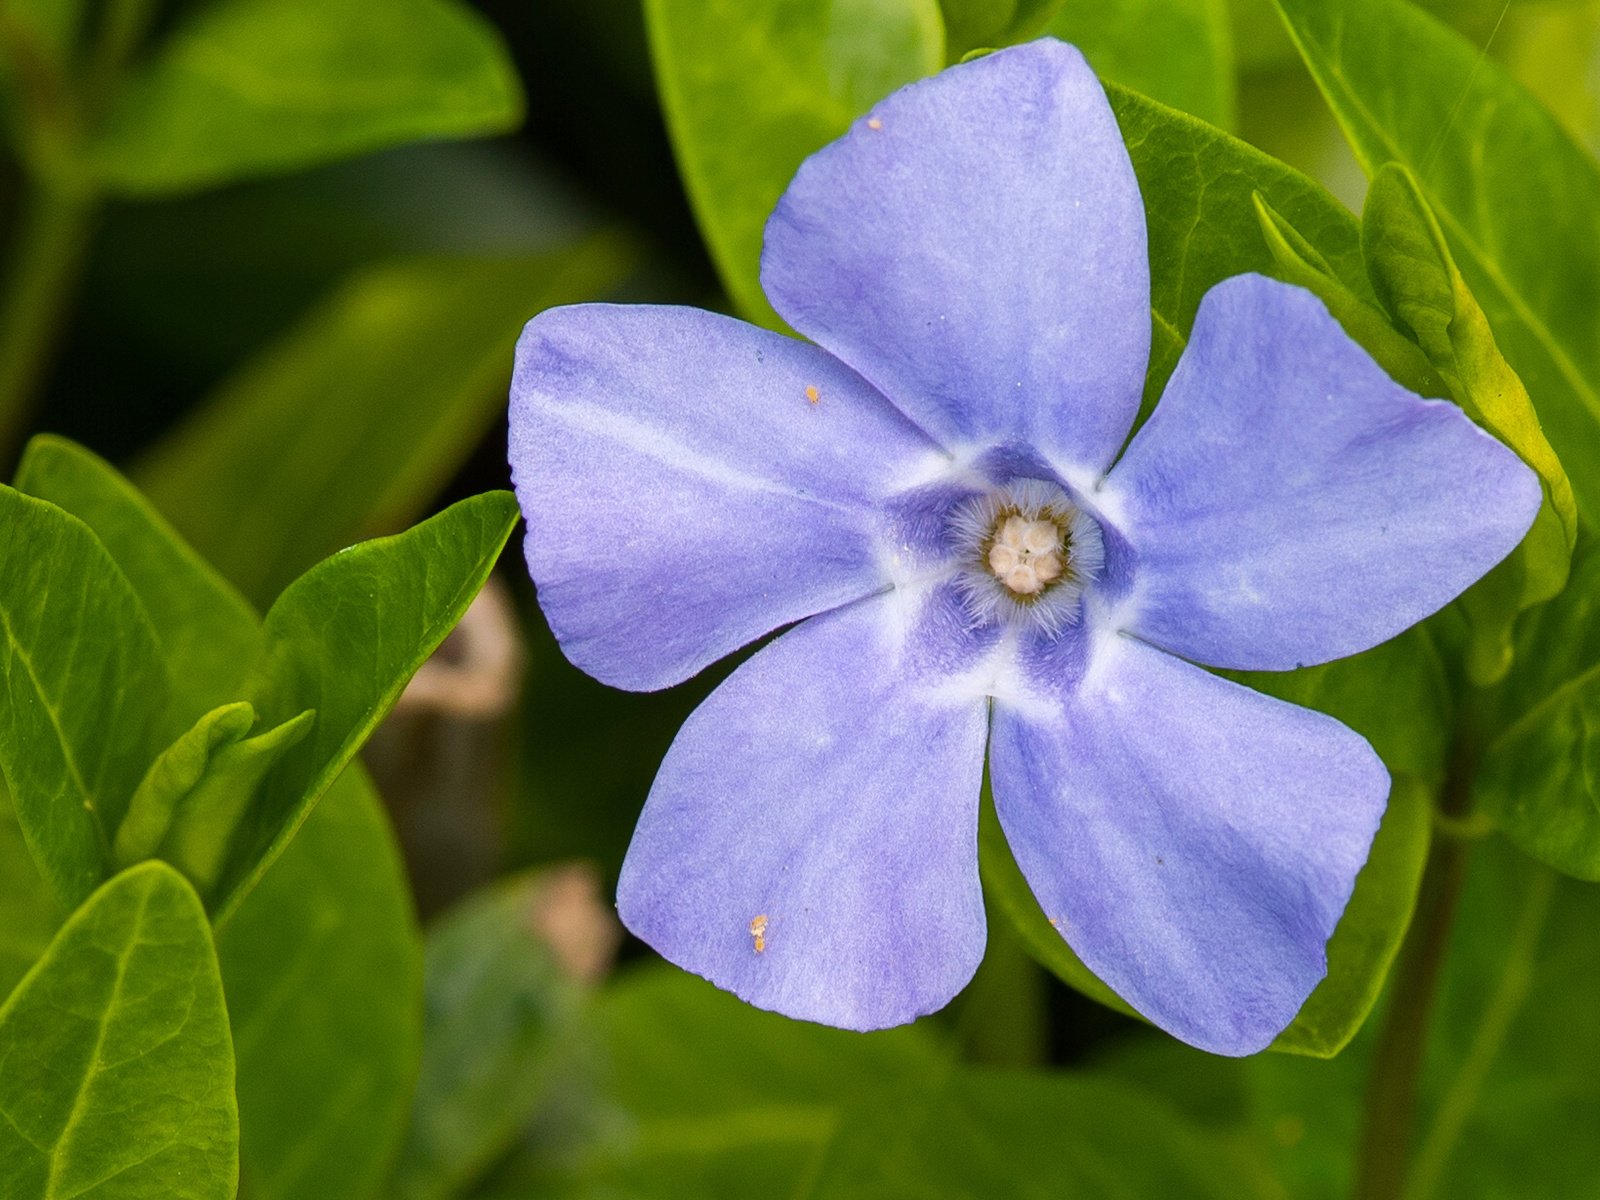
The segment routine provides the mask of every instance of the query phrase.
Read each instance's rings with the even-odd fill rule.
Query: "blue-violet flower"
[[[975,973],[986,939],[975,841],[986,746],[997,817],[1038,902],[1082,961],[1148,1019],[1189,1043],[1228,1055],[1260,1050],[1288,1023],[1326,970],[1326,945],[1365,860],[1387,798],[1388,774],[1365,740],[1328,716],[1263,696],[1202,668],[1288,669],[1346,656],[1393,636],[1454,598],[1519,543],[1541,501],[1533,473],[1449,403],[1422,399],[1393,383],[1308,292],[1255,275],[1230,278],[1207,293],[1162,400],[1124,449],[1140,403],[1152,331],[1144,211],[1128,154],[1102,89],[1076,49],[1048,40],[994,53],[897,91],[801,167],[766,227],[761,281],[774,307],[809,344],[695,309],[591,304],[552,310],[531,321],[517,349],[510,453],[540,603],[568,658],[600,681],[640,691],[671,686],[764,634],[798,621],[736,670],[689,718],[661,766],[622,868],[618,902],[624,923],[668,959],[767,1009],[858,1030],[899,1024],[946,1004]]]

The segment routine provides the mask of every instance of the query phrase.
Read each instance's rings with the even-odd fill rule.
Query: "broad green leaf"
[[[1294,39],[1369,176],[1391,160],[1412,170],[1436,215],[1462,274],[1487,316],[1506,358],[1533,397],[1551,444],[1566,466],[1580,510],[1600,513],[1600,458],[1590,451],[1600,435],[1600,295],[1600,168],[1578,148],[1545,110],[1475,46],[1403,0],[1277,0]]]
[[[520,122],[523,100],[510,58],[488,21],[454,0],[386,0],[380,20],[363,0],[219,0],[188,9],[153,57],[127,78],[92,149],[93,165],[109,186],[126,194],[160,195],[288,170],[414,140],[472,136],[509,131]]]
[[[1076,0],[1060,6],[1045,31],[1080,48],[1098,75],[1221,128],[1231,129],[1236,121],[1236,94],[1233,45],[1226,0],[1101,0],[1095,4]]]
[[[803,158],[844,133],[854,119],[897,87],[937,71],[944,63],[943,23],[935,0],[646,0],[645,8],[658,86],[681,173],[703,234],[724,285],[743,317],[774,328],[784,328],[760,290],[759,261],[764,224]]]
[[[194,717],[237,699],[260,651],[260,616],[187,544],[123,476],[85,448],[60,437],[42,435],[29,442],[14,484],[20,490],[61,507],[88,525],[126,576],[150,617],[164,657],[181,675],[182,691],[174,700],[183,714]]]
[[[96,892],[67,922],[0,1011],[0,1190],[10,1200],[157,1200],[233,1200],[237,1182],[239,1129],[234,1093],[234,1062],[217,962],[204,911],[191,887],[169,867],[155,862],[128,869]]]
[[[312,313],[276,347],[229,382],[134,471],[153,503],[226,575],[262,607],[318,559],[357,539],[402,528],[421,514],[503,409],[513,344],[525,320],[545,307],[595,298],[615,285],[626,265],[628,253],[613,237],[598,237],[571,250],[546,256],[496,260],[426,259],[379,267],[358,276]]]
[[[53,505],[0,486],[0,528],[6,529],[7,551],[0,559],[0,760],[23,832],[55,894],[70,907],[83,900],[103,878],[111,838],[147,765],[163,741],[169,683],[151,620],[124,575],[86,524]]]
[[[239,743],[256,723],[256,713],[248,702],[236,702],[218,707],[203,716],[155,758],[137,788],[113,840],[113,858],[122,868],[155,856],[170,831],[178,805],[200,781],[214,757],[225,747]]]
[[[1313,247],[1337,280],[1358,291],[1365,287],[1356,219],[1322,188],[1293,169],[1208,124],[1109,82],[1106,90],[1125,139],[1143,196],[1149,233],[1154,342],[1144,401],[1145,412],[1156,402],[1185,342],[1201,297],[1217,281],[1245,271],[1273,272],[1276,263],[1260,232],[1253,199],[1257,193]]]
[[[426,1015],[422,1068],[408,1133],[386,1192],[398,1200],[449,1200],[511,1148],[555,1083],[575,1034],[580,995],[577,985],[564,975],[536,929],[540,876],[530,873],[506,880],[464,902],[433,925],[427,940]]]
[[[0,779],[0,1003],[46,948],[65,913],[40,874],[17,823],[4,782]]]
[[[1467,661],[1470,675],[1483,686],[1503,677],[1512,662],[1511,627],[1517,612],[1550,599],[1564,588],[1577,531],[1577,510],[1568,476],[1542,431],[1534,407],[1520,379],[1500,353],[1488,321],[1456,267],[1444,235],[1411,171],[1391,162],[1374,176],[1363,215],[1363,248],[1375,289],[1384,305],[1413,336],[1458,403],[1538,473],[1545,498],[1540,516],[1519,548],[1462,598],[1475,630]]]
[[[1353,339],[1362,345],[1391,377],[1411,390],[1425,396],[1443,396],[1446,388],[1417,346],[1397,331],[1377,307],[1333,276],[1330,268],[1314,247],[1258,193],[1253,197],[1264,237],[1276,264],[1278,278],[1314,292]]]
[[[252,698],[265,721],[274,726],[313,708],[318,713],[311,733],[287,752],[270,774],[239,827],[212,901],[219,925],[226,921],[389,709],[411,677],[455,625],[485,581],[519,516],[515,501],[509,492],[493,492],[467,499],[402,534],[360,544],[320,563],[287,588],[265,618],[266,658]]]
[[[1033,38],[1043,32],[1054,14],[1062,8],[1063,0],[940,0],[939,5],[944,23],[947,61],[957,62],[973,51],[1003,47]]]
[[[236,1050],[246,1193],[255,1200],[311,1200],[374,1196],[402,1133],[420,1053],[422,1014],[422,949],[404,871],[389,823],[363,769],[347,768],[217,937]]]

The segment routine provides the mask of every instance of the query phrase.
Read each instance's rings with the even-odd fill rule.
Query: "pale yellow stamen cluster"
[[[1020,596],[1035,596],[1061,576],[1065,568],[1063,530],[1050,518],[1031,519],[1019,514],[1006,516],[995,530],[987,558],[988,565],[1000,582],[1013,593]]]

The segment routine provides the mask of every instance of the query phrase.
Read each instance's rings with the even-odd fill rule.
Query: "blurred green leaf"
[[[1600,944],[1594,937],[1600,890],[1562,878],[1526,858],[1500,839],[1486,839],[1472,850],[1466,886],[1450,936],[1421,1082],[1419,1124],[1406,1200],[1487,1200],[1492,1197],[1600,1197],[1600,1141],[1574,1133],[1600,1126],[1600,1008],[1595,1005],[1592,981],[1600,977]],[[1367,1037],[1333,1063],[1315,1063],[1283,1056],[1259,1056],[1245,1063],[1258,1137],[1288,1195],[1307,1200],[1331,1200],[1351,1194],[1352,1157],[1372,1039]]]
[[[1600,457],[1591,452],[1600,432],[1600,171],[1539,104],[1476,47],[1403,0],[1277,0],[1294,39],[1369,176],[1390,160],[1410,168],[1430,203],[1471,292],[1481,303],[1505,356],[1534,398],[1550,441],[1568,469],[1580,509],[1600,513]]]
[[[63,919],[64,912],[40,874],[17,823],[8,791],[0,779],[0,1003],[43,951]]]
[[[386,0],[380,18],[363,0],[219,0],[190,8],[156,52],[126,79],[92,149],[93,164],[110,187],[127,194],[156,196],[301,167],[423,138],[463,137],[508,131],[522,119],[519,81],[498,36],[484,18],[456,0]]]
[[[1443,233],[1411,171],[1391,162],[1374,176],[1363,215],[1363,248],[1373,282],[1383,304],[1414,337],[1459,404],[1538,473],[1545,498],[1541,512],[1521,546],[1461,598],[1474,630],[1467,657],[1468,674],[1481,686],[1500,680],[1512,664],[1511,627],[1519,611],[1553,598],[1565,586],[1577,529],[1577,510],[1568,476],[1543,433],[1527,390],[1499,351],[1487,320],[1455,265]]]
[[[536,928],[542,876],[534,872],[505,880],[463,902],[432,926],[427,940],[426,1015],[422,1068],[407,1136],[385,1193],[399,1200],[450,1200],[512,1147],[555,1081],[562,1056],[569,1052],[579,1014],[580,989],[563,975]]]
[[[1236,125],[1236,94],[1233,43],[1226,0],[1100,0],[1096,4],[1075,0],[1058,8],[1045,31],[1080,48],[1098,75],[1225,130]]]
[[[1053,15],[1061,9],[1063,0],[939,0],[945,30],[946,56],[949,62],[957,62],[973,51],[1007,46],[1035,37],[1045,30]]]
[[[264,620],[267,654],[252,696],[264,720],[275,725],[312,708],[318,713],[312,733],[287,752],[269,776],[238,829],[213,899],[219,925],[227,920],[392,705],[412,675],[453,628],[486,579],[519,516],[515,501],[509,492],[493,492],[467,499],[400,535],[363,543],[323,561],[289,586]]]
[[[373,1196],[402,1135],[421,1049],[422,950],[404,869],[385,815],[364,770],[354,764],[338,778],[295,837],[217,935],[239,1065],[238,1088],[247,1194],[255,1200],[324,1200]]]
[[[785,328],[760,291],[759,260],[764,224],[803,158],[845,132],[854,119],[898,86],[936,72],[944,63],[943,23],[936,0],[831,0],[823,5],[803,0],[646,0],[645,7],[658,86],[681,172],[702,232],[725,287],[743,317],[773,328]]]
[[[58,507],[0,485],[0,525],[7,533],[7,550],[0,561],[0,757],[22,830],[55,894],[70,908],[86,897],[103,878],[111,838],[146,767],[161,744],[170,685],[150,618],[121,570],[87,526]]]
[[[1447,389],[1419,348],[1394,328],[1367,296],[1359,294],[1334,277],[1329,267],[1312,245],[1258,193],[1253,197],[1262,231],[1276,264],[1275,275],[1284,281],[1306,288],[1320,298],[1350,337],[1362,345],[1391,377],[1406,387],[1425,396],[1442,396]]]
[[[1276,1197],[1278,1192],[1225,1146],[1185,1122],[1156,1096],[1103,1078],[990,1069],[956,1072],[933,1084],[890,1085],[869,1110],[851,1113],[808,1196],[821,1200],[872,1200],[889,1195],[944,1200],[981,1196],[1097,1196],[1210,1198],[1224,1200]]]
[[[17,474],[16,488],[57,505],[87,524],[110,554],[143,603],[167,661],[179,667],[183,687],[174,702],[185,719],[237,699],[260,650],[260,619],[247,603],[170,526],[126,479],[93,453],[65,439],[43,434],[30,441]]]
[[[417,517],[504,409],[513,344],[525,320],[546,307],[595,298],[616,284],[629,258],[617,239],[603,236],[552,255],[487,260],[434,258],[388,265],[360,274],[304,320],[278,347],[243,370],[133,472],[153,503],[226,575],[263,606],[313,562],[356,539],[400,528]]]
[[[1154,405],[1185,343],[1201,296],[1216,282],[1244,271],[1274,272],[1275,261],[1259,230],[1253,198],[1257,192],[1315,249],[1337,280],[1358,291],[1365,287],[1356,218],[1310,179],[1220,130],[1110,82],[1106,89],[1126,142],[1145,202],[1149,241],[1154,336],[1152,358],[1143,402],[1146,413]]]
[[[154,862],[127,870],[100,889],[68,921],[0,1011],[0,1114],[0,1191],[10,1200],[52,1200],[64,1196],[233,1200],[238,1170],[238,1116],[233,1094],[234,1065],[221,984],[206,916],[190,885],[168,867]]]

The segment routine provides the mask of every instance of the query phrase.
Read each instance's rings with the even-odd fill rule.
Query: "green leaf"
[[[1080,48],[1098,75],[1222,128],[1232,128],[1236,120],[1236,95],[1233,45],[1226,0],[1102,0],[1098,4],[1078,0],[1060,7],[1045,31]]]
[[[946,57],[949,62],[958,62],[974,51],[1011,45],[1038,36],[1062,7],[1063,0],[940,0],[946,43]]]
[[[149,761],[161,744],[169,686],[156,636],[145,609],[103,545],[82,522],[53,505],[0,486],[0,528],[7,530],[7,551],[0,559],[0,758],[23,832],[55,894],[70,908],[87,896],[103,877],[112,836]]]
[[[575,983],[564,976],[535,926],[542,884],[540,874],[530,873],[504,881],[460,904],[431,928],[427,944],[425,1051],[409,1131],[386,1192],[400,1200],[450,1200],[511,1148],[556,1081],[574,1038],[581,994]]]
[[[92,149],[93,165],[110,187],[131,195],[160,195],[289,170],[415,140],[472,136],[509,131],[521,120],[522,101],[515,71],[498,37],[486,20],[455,0],[386,0],[380,20],[362,0],[218,0],[189,10],[152,58],[126,80]]]
[[[1304,57],[1369,176],[1391,160],[1411,169],[1432,207],[1463,277],[1485,312],[1505,356],[1537,404],[1548,438],[1568,469],[1579,508],[1600,513],[1600,457],[1592,453],[1600,428],[1600,307],[1593,300],[1600,283],[1600,171],[1544,109],[1475,46],[1402,0],[1276,0]]]
[[[41,434],[29,443],[17,473],[16,488],[60,507],[89,526],[133,587],[149,616],[165,658],[180,674],[184,686],[176,702],[185,716],[194,717],[238,698],[261,649],[260,616],[188,545],[125,478],[96,455],[63,438]]]
[[[48,1200],[68,1196],[97,1200],[233,1200],[239,1159],[232,1048],[216,959],[204,911],[190,886],[170,868],[154,862],[130,869],[110,881],[73,914],[0,1011],[0,1116],[0,1191],[10,1200]]]
[[[645,8],[657,80],[678,163],[703,234],[724,285],[743,317],[773,328],[784,328],[760,290],[759,261],[764,224],[803,158],[844,133],[854,119],[895,88],[937,71],[944,63],[943,25],[936,0],[832,0],[824,5],[803,0],[646,0]]]
[[[1494,837],[1472,848],[1464,893],[1448,941],[1423,1067],[1406,1200],[1445,1200],[1456,1197],[1593,1197],[1600,1172],[1600,1141],[1567,1134],[1600,1124],[1600,1085],[1592,1066],[1600,1057],[1600,1011],[1588,982],[1600,976],[1600,946],[1593,933],[1600,916],[1600,890],[1557,876]],[[1352,1147],[1359,1129],[1364,1077],[1370,1067],[1372,1037],[1364,1036],[1333,1064],[1261,1055],[1245,1064],[1257,1137],[1287,1195],[1319,1200],[1351,1195]]]
[[[453,628],[487,577],[519,516],[515,501],[509,492],[493,492],[467,499],[400,535],[363,543],[324,561],[290,585],[265,618],[267,656],[252,698],[264,720],[275,726],[311,708],[318,713],[312,733],[283,755],[240,825],[213,899],[219,925],[226,921],[399,696],[407,681]]]
[[[292,841],[217,935],[237,1055],[246,1193],[255,1200],[323,1200],[374,1195],[403,1131],[420,1052],[422,1017],[422,949],[404,869],[388,821],[364,770],[354,764],[336,781]]]
[[[1512,661],[1511,626],[1519,611],[1553,598],[1565,586],[1578,523],[1572,488],[1563,466],[1546,439],[1528,393],[1497,347],[1492,329],[1456,266],[1444,234],[1411,171],[1393,162],[1380,169],[1372,182],[1363,216],[1363,248],[1374,285],[1383,304],[1413,336],[1458,403],[1538,473],[1545,496],[1541,512],[1521,546],[1462,598],[1474,633],[1468,652],[1468,672],[1480,686],[1503,678]]]
[[[239,743],[254,725],[257,717],[251,704],[236,701],[208,712],[156,757],[137,788],[113,841],[113,859],[123,868],[155,856],[171,828],[178,805],[198,783],[222,748]]]
[[[1378,308],[1337,279],[1315,248],[1257,192],[1253,198],[1261,228],[1276,264],[1276,276],[1311,291],[1321,299],[1348,334],[1365,348],[1389,375],[1408,389],[1426,396],[1441,396],[1446,388],[1419,348],[1394,328]]]
[[[1207,124],[1110,82],[1106,89],[1129,151],[1145,203],[1149,242],[1154,333],[1154,349],[1144,397],[1145,413],[1154,405],[1184,345],[1201,297],[1216,282],[1244,271],[1274,272],[1275,261],[1261,234],[1253,201],[1257,193],[1312,246],[1336,279],[1358,292],[1365,287],[1356,219],[1320,186],[1282,163]]]
[[[318,559],[355,540],[401,528],[419,516],[503,410],[513,344],[527,317],[549,306],[594,298],[617,283],[629,254],[613,237],[599,237],[561,254],[501,260],[426,259],[379,267],[357,276],[312,313],[278,345],[230,381],[135,470],[135,477],[156,506],[228,577],[263,607]]]
[[[16,819],[5,783],[0,779],[0,1002],[8,994],[42,953],[63,919],[64,911],[39,873]]]

